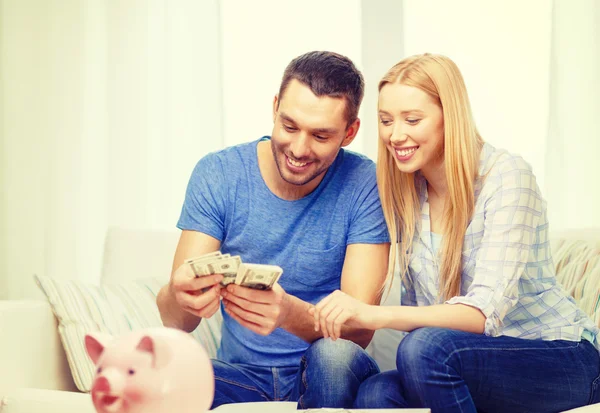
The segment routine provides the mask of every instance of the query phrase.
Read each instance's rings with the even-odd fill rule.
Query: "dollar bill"
[[[214,274],[222,274],[224,278],[221,282],[222,287],[234,282],[235,282],[240,264],[241,264],[241,260],[239,256],[230,256],[225,258],[218,257],[214,257],[210,260],[193,261],[190,264],[196,277],[199,277]]]
[[[250,288],[265,290],[271,289],[274,283],[278,281],[283,272],[282,268],[278,266],[246,263],[242,263],[240,256],[232,256],[229,254],[222,254],[219,250],[199,256],[187,259],[183,261],[189,265],[197,278],[214,274],[222,274],[224,277],[220,284],[224,287],[232,283],[238,284]],[[210,289],[206,288],[203,291]]]
[[[283,272],[282,268],[278,266],[246,263],[242,263],[239,267],[235,283],[244,287],[262,290],[268,290],[272,288],[274,284],[278,281]]]
[[[210,256],[202,256],[185,260],[184,262],[191,265],[191,264],[195,264],[197,265],[201,263],[207,262],[209,263],[214,261],[219,260],[225,259],[230,257],[230,254],[220,254],[220,251],[218,255],[213,255],[213,253],[212,252]]]

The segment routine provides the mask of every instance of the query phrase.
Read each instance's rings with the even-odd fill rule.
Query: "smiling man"
[[[175,255],[170,283],[162,288],[157,299],[163,324],[192,332],[204,318],[210,317],[222,306],[224,313],[221,347],[213,363],[216,385],[213,407],[228,403],[275,400],[298,401],[298,408],[351,407],[360,383],[380,370],[364,350],[372,338],[372,331],[347,328],[342,330],[341,340],[333,341],[314,329],[314,320],[307,310],[337,288],[365,303],[378,303],[387,270],[389,239],[378,195],[374,163],[366,157],[344,149],[353,141],[361,123],[357,116],[363,95],[364,83],[362,75],[348,58],[332,52],[311,52],[295,58],[285,70],[280,89],[273,102],[273,130],[271,136],[209,154],[200,160],[192,173],[178,225],[182,233]],[[261,291],[234,285],[220,288],[221,274],[197,278],[183,260],[217,250],[241,257],[243,262],[280,265],[285,272],[271,290]]]

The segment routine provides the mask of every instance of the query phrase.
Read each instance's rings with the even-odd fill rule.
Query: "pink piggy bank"
[[[96,334],[88,334],[85,338],[86,351],[97,368],[91,391],[93,404],[98,413],[164,413],[168,412],[187,413],[200,413],[210,410],[214,395],[214,375],[211,362],[203,348],[195,339],[185,332],[170,328],[150,328],[136,331],[108,341]]]

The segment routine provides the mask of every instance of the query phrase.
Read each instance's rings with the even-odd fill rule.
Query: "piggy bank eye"
[[[97,374],[100,374],[102,371],[102,367],[98,367],[97,372]]]
[[[133,375],[135,374],[135,370],[131,369],[129,369],[128,373],[130,374],[128,375]]]

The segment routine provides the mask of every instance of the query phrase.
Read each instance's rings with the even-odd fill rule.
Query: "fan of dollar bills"
[[[233,256],[229,254],[223,254],[219,251],[215,251],[201,256],[185,260],[185,263],[190,265],[196,277],[200,277],[215,274],[223,274],[223,279],[220,285],[225,286],[232,283],[253,289],[266,290],[271,289],[274,284],[278,281],[283,272],[281,267],[274,265],[265,265],[259,264],[243,263],[239,255]]]

